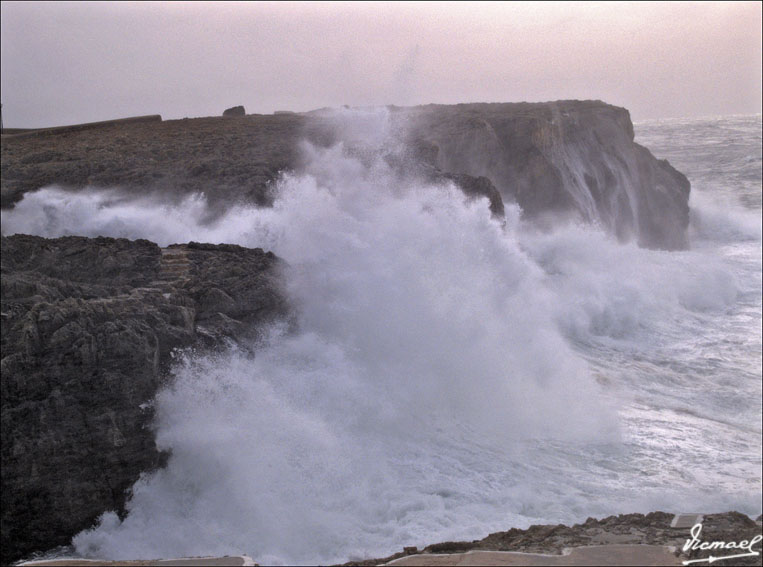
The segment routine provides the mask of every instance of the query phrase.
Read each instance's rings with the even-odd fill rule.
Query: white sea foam
[[[732,207],[721,198],[701,191],[694,191],[691,196],[690,234],[694,243],[700,243],[704,241],[727,243],[745,240],[760,242],[763,234],[763,221],[759,211],[746,210],[740,207]]]
[[[274,327],[252,357],[236,350],[214,356],[180,358],[172,387],[157,395],[157,443],[173,452],[168,467],[137,482],[125,521],[105,514],[96,529],[79,534],[73,542],[81,554],[115,558],[248,553],[262,563],[338,562],[443,540],[482,537],[489,531],[538,522],[579,521],[588,516],[656,509],[736,509],[756,513],[760,495],[760,234],[747,213],[724,210],[704,201],[693,204],[694,250],[682,252],[651,251],[620,243],[595,228],[568,224],[550,232],[539,232],[519,220],[519,210],[509,205],[505,226],[493,219],[484,200],[468,203],[456,188],[402,179],[382,162],[348,158],[341,144],[327,149],[305,146],[306,170],[282,177],[273,209],[235,206],[211,222],[202,196],[164,205],[147,198],[125,200],[106,190],[71,193],[51,187],[26,196],[12,212],[3,211],[3,233],[31,232],[45,236],[72,234],[144,237],[164,245],[189,240],[237,243],[271,250],[288,261],[288,293],[300,320],[297,333]],[[383,111],[341,115],[337,121],[347,140],[372,132],[365,142],[376,148],[391,144]]]

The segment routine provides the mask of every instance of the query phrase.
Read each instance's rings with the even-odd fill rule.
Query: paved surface
[[[100,560],[70,559],[43,561],[26,562],[19,565],[33,567],[68,567],[72,566],[101,567],[119,567],[156,566],[203,566],[240,567],[257,565],[252,559],[246,556],[228,556],[224,557],[209,557],[156,560],[105,561]]]
[[[684,513],[682,514],[676,514],[673,519],[671,523],[671,528],[680,529],[689,529],[693,526],[698,523],[702,523],[704,517],[702,514],[690,513]]]
[[[596,566],[600,565],[617,566],[666,566],[681,565],[681,561],[676,557],[670,548],[663,546],[637,545],[607,545],[572,548],[566,555],[549,555],[494,551],[471,551],[466,553],[443,555],[426,554],[410,555],[385,564],[399,566],[480,566]]]

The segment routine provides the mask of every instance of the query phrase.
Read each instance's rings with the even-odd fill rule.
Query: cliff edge
[[[500,103],[494,104],[434,105],[403,110],[410,123],[409,143],[422,149],[432,163],[443,171],[486,177],[491,180],[506,202],[517,202],[526,216],[539,219],[550,214],[571,214],[586,222],[600,225],[623,241],[635,240],[642,247],[665,249],[682,249],[688,247],[687,232],[689,217],[689,180],[664,160],[658,160],[645,148],[634,142],[634,130],[627,110],[597,101],[559,101],[547,103]]]
[[[635,142],[629,111],[597,101],[559,101],[544,103],[509,103],[438,105],[386,109],[399,165],[423,171],[428,179],[448,178],[470,194],[488,197],[492,211],[500,215],[505,201],[519,204],[525,217],[546,223],[558,214],[601,226],[622,241],[632,241],[649,248],[682,249],[687,247],[689,183],[685,176]],[[0,195],[2,208],[13,207],[26,193],[53,184],[76,189],[87,187],[119,187],[130,193],[157,192],[167,195],[204,194],[213,209],[244,201],[267,207],[274,201],[275,182],[281,171],[301,169],[300,140],[307,139],[318,145],[329,145],[343,138],[339,127],[360,114],[356,109],[338,109],[299,114],[249,115],[230,120],[220,117],[137,123],[111,124],[102,128],[53,132],[36,135],[3,135]]]

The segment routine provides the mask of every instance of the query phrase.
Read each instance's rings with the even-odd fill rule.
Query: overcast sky
[[[218,115],[227,107],[242,104],[248,113],[269,113],[279,109],[303,111],[326,106],[552,100],[561,99],[598,99],[630,109],[633,119],[761,113],[761,3],[520,3],[222,3],[50,3],[2,1],[1,92],[5,127],[40,127],[159,113],[166,119]]]

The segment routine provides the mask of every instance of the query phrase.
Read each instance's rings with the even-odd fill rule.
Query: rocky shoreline
[[[663,512],[653,512],[648,514],[623,514],[600,519],[588,518],[585,522],[571,526],[559,525],[534,525],[525,530],[517,529],[493,533],[480,540],[468,541],[451,541],[430,545],[422,549],[410,548],[384,558],[368,560],[348,561],[343,567],[355,566],[372,567],[412,555],[456,554],[472,551],[506,551],[555,555],[560,555],[565,549],[589,546],[634,544],[638,545],[667,546],[675,548],[675,555],[683,561],[708,557],[708,551],[697,549],[686,552],[682,549],[687,540],[691,538],[690,527],[671,527],[676,515]],[[701,537],[703,542],[722,541],[726,542],[750,540],[763,532],[762,515],[755,520],[738,512],[703,515]],[[734,565],[761,565],[763,557],[759,556],[734,560]],[[760,551],[760,542],[752,549]],[[717,557],[723,552],[714,551]]]

